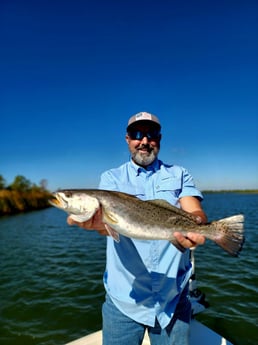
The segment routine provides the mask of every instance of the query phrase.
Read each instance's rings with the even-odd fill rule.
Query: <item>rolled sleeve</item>
[[[196,188],[192,175],[185,169],[183,167],[182,172],[182,189],[179,195],[179,199],[180,198],[187,196],[192,196],[196,197],[200,200],[203,200],[203,196],[201,192]]]

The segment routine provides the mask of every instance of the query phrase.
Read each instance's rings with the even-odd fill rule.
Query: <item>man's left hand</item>
[[[175,232],[174,235],[179,244],[185,248],[191,248],[195,247],[199,245],[203,245],[205,242],[205,236],[202,235],[198,233],[189,232],[186,236],[179,232]]]

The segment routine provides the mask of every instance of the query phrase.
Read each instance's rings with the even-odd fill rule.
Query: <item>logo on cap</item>
[[[141,113],[137,113],[135,116],[135,120],[137,121],[138,120],[151,120],[152,122],[153,118],[152,120],[152,115],[150,113],[144,112],[139,112]]]
[[[160,129],[160,122],[158,118],[154,115],[147,112],[139,112],[131,117],[128,122],[128,127],[132,125],[134,123],[138,121],[150,121],[154,122]]]

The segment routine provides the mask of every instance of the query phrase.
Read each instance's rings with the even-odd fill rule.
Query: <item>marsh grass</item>
[[[0,191],[0,215],[4,215],[13,214],[21,212],[25,212],[38,209],[42,209],[50,206],[48,201],[50,196],[50,193],[46,191],[34,190],[27,191],[23,191],[9,190],[4,189]]]

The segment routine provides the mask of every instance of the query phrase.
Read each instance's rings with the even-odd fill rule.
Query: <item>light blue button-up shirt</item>
[[[189,258],[189,249],[183,254],[174,247],[170,242],[163,240],[144,240],[130,239],[120,235],[120,243],[115,242],[111,237],[107,237],[107,257],[106,270],[104,274],[104,285],[106,290],[113,302],[121,312],[138,322],[153,327],[157,318],[162,328],[166,327],[172,318],[181,293],[185,287],[191,275],[191,264]],[[183,168],[178,166],[164,164],[161,160],[156,160],[145,169],[130,161],[117,168],[106,171],[101,176],[99,188],[109,190],[119,191],[134,195],[143,200],[163,199],[180,208],[179,198],[186,196],[194,196],[202,199],[202,195],[195,187],[192,176]]]

